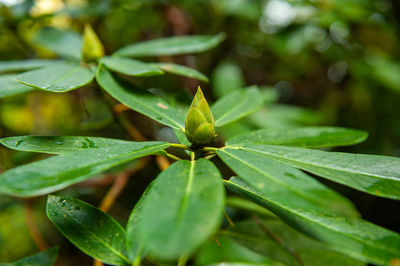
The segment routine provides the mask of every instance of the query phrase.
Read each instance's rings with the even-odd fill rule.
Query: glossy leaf
[[[55,28],[41,28],[38,32],[34,37],[33,41],[42,46],[43,46],[56,54],[64,57],[78,60],[81,59],[82,36],[75,32],[67,30],[63,30]]]
[[[134,110],[147,116],[157,121],[162,124],[178,129],[184,130],[184,123],[185,119],[184,115],[160,98],[150,93],[145,93],[137,88],[132,89],[124,87],[117,82],[108,70],[101,66],[97,68],[96,78],[101,87],[116,99]]]
[[[227,187],[231,190],[247,198],[272,211],[286,223],[304,233],[324,243],[332,249],[362,261],[380,264],[389,264],[400,257],[400,235],[389,230],[380,227],[358,218],[347,218],[327,212],[311,209],[307,206],[299,206],[292,199],[288,199],[276,193],[271,193],[271,189],[266,187],[262,188],[255,183],[249,175],[243,178],[233,177],[228,181],[224,181]]]
[[[91,69],[81,65],[79,63],[63,62],[53,64],[43,68],[23,73],[17,76],[17,80],[23,84],[47,91],[54,92],[66,92],[83,86],[91,82],[94,78],[94,74]]]
[[[291,202],[297,208],[306,208],[326,213],[328,209],[333,214],[340,214],[349,217],[359,217],[359,215],[351,202],[345,198],[326,187],[310,176],[299,170],[275,161],[257,153],[236,149],[225,148],[222,150],[218,150],[217,154],[232,170],[245,180],[250,179],[252,183],[267,193],[281,197]]]
[[[257,87],[253,85],[253,87],[246,88],[232,93],[225,96],[216,102],[211,108],[213,114],[214,114],[216,126],[221,126],[230,123],[246,116],[254,112],[262,106],[263,102],[263,97]]]
[[[28,92],[33,90],[34,88],[27,86],[16,81],[16,75],[12,74],[8,74],[4,75],[0,75],[0,98],[2,98]]]
[[[196,257],[195,265],[205,265],[209,266],[214,265],[214,266],[219,265],[224,266],[228,265],[237,266],[253,265],[266,266],[285,266],[281,263],[270,259],[268,257],[269,254],[260,254],[251,250],[244,246],[240,244],[231,237],[220,233],[218,233],[215,238],[210,239],[201,249],[198,253]]]
[[[395,199],[400,199],[400,158],[394,157],[375,155],[355,154],[336,152],[330,152],[293,147],[288,147],[268,145],[261,145],[257,146],[245,146],[244,149],[261,154],[269,158],[285,163],[328,179],[365,192],[373,195]]]
[[[153,154],[168,147],[169,144],[162,142],[132,142],[128,144],[113,145],[113,147],[93,149],[62,154],[14,168],[0,174],[0,193],[17,196],[25,197],[29,197],[47,194],[61,189],[76,183],[81,182],[95,175],[120,164],[148,155]]]
[[[216,230],[221,220],[224,202],[224,191],[222,183],[222,178],[217,168],[210,162],[203,159],[196,161],[188,161],[184,160],[178,161],[162,172],[152,184],[143,200],[138,225],[137,231],[143,243],[145,248],[151,256],[167,260],[173,260],[178,258],[183,255],[187,255],[191,253],[197,248]]]
[[[0,266],[30,266],[28,265],[37,266],[51,266],[55,263],[58,253],[58,247],[52,247],[54,248],[49,248],[48,250],[40,252],[35,254],[16,261],[11,263],[1,263],[0,261]]]
[[[58,61],[56,60],[36,59],[28,59],[24,60],[16,60],[4,61],[0,61],[0,73],[3,72],[9,72],[22,71],[29,70],[46,66],[54,63]]]
[[[120,73],[132,76],[149,76],[160,75],[164,72],[158,67],[151,64],[128,58],[120,57],[105,57],[100,60],[105,66],[111,70],[116,71]]]
[[[219,232],[223,236],[230,236],[240,244],[259,254],[268,254],[269,257],[286,265],[299,265],[301,263],[308,266],[318,266],[322,265],[327,266],[362,266],[366,264],[331,249],[322,243],[304,235],[286,225],[280,219],[266,219],[264,220],[258,219],[256,223],[254,220],[239,221],[235,223],[235,227]],[[272,234],[279,237],[280,243],[278,244],[276,240],[271,237]]]
[[[191,78],[200,80],[205,82],[209,81],[207,77],[207,76],[196,70],[185,66],[171,63],[152,63],[152,65],[159,68],[165,72]]]
[[[311,148],[326,148],[330,147],[351,145],[359,143],[365,140],[368,135],[366,132],[358,130],[335,127],[306,127],[304,128],[282,129],[263,129],[239,135],[227,141],[226,145],[233,145],[237,146],[246,145],[262,145],[267,144],[278,145],[295,146]]]
[[[129,262],[124,253],[125,231],[113,218],[95,207],[77,199],[49,195],[46,207],[47,216],[64,236],[84,253],[105,263],[116,265],[127,265]]]
[[[65,136],[16,136],[14,137],[9,137],[0,139],[0,143],[8,148],[23,151],[56,154],[86,150],[90,148],[104,148],[113,147],[114,145],[136,143],[133,142],[116,139],[96,137]]]
[[[225,34],[219,34],[217,35],[210,35],[178,36],[166,38],[147,41],[133,44],[122,48],[118,50],[115,54],[123,56],[130,56],[134,57],[151,56],[176,55],[183,54],[196,53],[206,51],[213,48],[225,39]]]

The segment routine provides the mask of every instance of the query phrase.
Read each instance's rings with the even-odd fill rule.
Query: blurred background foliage
[[[400,50],[399,41],[400,3],[395,0],[286,0],[105,0],[101,1],[79,0],[0,0],[0,60],[10,60],[34,58],[56,58],[49,48],[52,38],[43,33],[50,27],[68,31],[72,46],[75,32],[81,33],[85,23],[90,23],[98,34],[108,54],[125,45],[140,41],[176,35],[226,33],[227,39],[223,44],[208,52],[197,55],[156,58],[160,61],[180,63],[197,69],[211,78],[210,84],[200,83],[208,99],[212,101],[239,87],[260,85],[268,102],[262,109],[244,120],[225,126],[219,134],[221,145],[225,138],[250,129],[265,128],[287,128],[310,125],[334,125],[367,130],[370,135],[365,143],[352,147],[346,147],[345,151],[400,156]],[[129,135],[117,121],[103,96],[92,83],[84,88],[63,94],[54,94],[34,90],[28,93],[0,99],[0,137],[31,134],[52,135],[90,135],[129,139]],[[29,233],[25,220],[28,201],[0,196],[0,261],[10,261],[31,253],[37,249]],[[326,181],[322,181],[352,199],[365,219],[400,232],[400,206],[397,202],[372,197]],[[191,94],[199,84],[196,80],[167,75],[139,81],[144,87],[153,88],[155,93],[177,103],[190,102]],[[155,165],[150,165],[136,175],[110,212],[123,224],[143,188],[159,171]],[[60,253],[67,266],[69,260],[91,261],[69,244],[54,230],[45,217],[43,198],[35,200],[34,208],[41,231],[50,244],[64,246]],[[97,205],[111,181],[103,178],[76,186],[61,193],[78,197]],[[148,139],[170,139],[174,134],[132,111],[126,111],[126,115]],[[13,152],[0,148],[0,171],[44,156],[29,153]],[[209,261],[212,252],[200,254],[198,261]]]

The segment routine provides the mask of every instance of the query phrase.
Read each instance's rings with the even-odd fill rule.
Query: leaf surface
[[[58,247],[54,247],[27,257],[21,259],[11,263],[1,263],[0,261],[0,266],[30,266],[28,265],[37,266],[51,266],[55,263],[58,253]]]
[[[207,82],[209,81],[207,77],[202,73],[192,68],[187,67],[182,65],[170,63],[152,63],[152,65],[157,67],[164,71],[165,72],[191,78],[197,79],[202,81]]]
[[[213,114],[215,119],[215,126],[222,126],[244,117],[254,112],[262,106],[263,102],[263,97],[260,92],[256,86],[251,87],[240,90],[234,92],[225,96],[216,102],[211,108]]]
[[[197,53],[201,52],[206,51],[215,47],[225,39],[225,34],[219,34],[217,35],[209,35],[179,36],[160,39],[152,40],[133,44],[122,48],[118,50],[115,54],[122,56],[140,57],[147,56],[177,55],[182,54]]]
[[[104,148],[113,147],[114,145],[123,144],[136,143],[134,142],[116,139],[97,137],[64,136],[16,136],[14,137],[9,137],[0,139],[0,143],[8,148],[16,150],[32,152],[36,152],[54,154],[60,154],[70,152],[80,151],[87,150],[91,148]]]
[[[33,90],[34,88],[27,86],[16,81],[16,75],[12,74],[8,74],[4,75],[0,75],[0,98],[2,98],[28,92]]]
[[[305,173],[299,170],[265,157],[263,155],[249,151],[236,149],[225,148],[217,151],[218,156],[236,173],[245,180],[250,179],[252,183],[264,191],[291,202],[292,206],[299,208],[306,208],[321,212],[325,212],[328,210],[332,213],[350,217],[359,217],[358,213],[350,201],[323,185],[313,178]]]
[[[265,145],[263,144],[277,145],[294,146],[310,148],[324,148],[357,144],[365,140],[368,134],[366,132],[358,130],[335,127],[303,127],[305,128],[282,129],[263,129],[239,135],[228,140],[226,144],[238,146],[247,145]]]
[[[57,60],[37,59],[28,59],[24,60],[16,60],[4,61],[0,61],[0,73],[3,72],[7,72],[22,71],[29,70],[46,66],[53,63],[57,62]]]
[[[94,74],[92,70],[77,63],[67,62],[60,62],[47,66],[43,68],[23,73],[17,76],[16,79],[23,84],[47,91],[54,92],[66,92],[83,86],[91,82],[94,78]]]
[[[105,263],[116,265],[127,265],[129,262],[124,253],[125,230],[111,217],[97,208],[77,199],[49,195],[46,207],[47,216],[64,236],[84,253]]]
[[[5,172],[0,175],[0,193],[23,197],[32,197],[47,194],[61,189],[76,183],[81,182],[93,176],[117,165],[122,164],[137,158],[152,154],[167,148],[170,144],[163,142],[132,142],[127,144],[121,144],[106,148],[91,149],[63,154],[55,156],[39,161],[16,167]]]
[[[34,42],[48,49],[58,55],[71,59],[80,60],[82,56],[81,47],[82,49],[82,36],[75,32],[67,30],[63,30],[55,28],[51,28],[47,27],[39,30],[36,34],[33,39]]]
[[[243,146],[243,149],[259,153],[267,157],[301,169],[317,175],[353,188],[373,195],[395,199],[400,199],[400,158],[387,156],[374,155],[356,154],[337,152],[330,152],[301,148],[270,145],[258,145],[250,146]]]
[[[101,87],[113,97],[130,108],[151,118],[162,124],[178,129],[184,130],[184,126],[185,116],[179,111],[160,98],[150,93],[145,93],[137,88],[129,89],[119,84],[108,70],[101,66],[99,66],[96,74],[96,78]]]
[[[324,243],[332,249],[365,262],[380,264],[388,264],[400,258],[400,236],[396,233],[373,224],[358,218],[347,218],[343,216],[330,213],[328,209],[325,213],[318,210],[311,209],[307,206],[300,206],[291,200],[272,192],[268,187],[261,188],[253,181],[251,176],[247,176],[243,178],[233,177],[228,181],[223,181],[229,189],[253,201],[275,213],[278,216],[286,223],[300,231]]]
[[[106,67],[110,69],[118,72],[124,74],[132,76],[149,76],[160,75],[164,72],[158,67],[154,65],[149,63],[145,63],[140,61],[128,58],[120,57],[104,57],[100,60]]]
[[[224,191],[222,183],[222,178],[217,168],[210,162],[203,159],[195,161],[187,161],[185,160],[177,161],[166,170],[162,172],[152,184],[144,198],[142,204],[138,219],[139,219],[137,231],[143,241],[144,247],[151,256],[168,260],[173,260],[178,258],[183,255],[187,255],[191,253],[210,236],[217,228],[221,220],[224,202]]]

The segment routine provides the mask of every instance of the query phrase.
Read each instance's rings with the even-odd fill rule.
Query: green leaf
[[[263,102],[263,96],[255,85],[232,93],[225,96],[216,102],[211,108],[213,114],[215,119],[215,126],[221,126],[227,124],[244,117],[254,112],[262,106]]]
[[[262,145],[267,144],[278,145],[295,146],[311,148],[324,148],[357,144],[363,141],[367,138],[368,134],[363,131],[353,129],[349,129],[337,127],[306,127],[304,128],[296,128],[288,130],[286,129],[263,129],[239,135],[227,141],[226,145],[233,145],[237,146],[248,145]]]
[[[77,199],[49,195],[47,201],[46,210],[48,218],[52,221],[59,231],[71,242],[83,252],[92,257],[105,263],[116,265],[127,265],[129,261],[124,254],[125,231],[113,218],[95,207]]]
[[[183,36],[179,36],[160,39],[152,40],[133,44],[122,48],[114,53],[121,56],[130,56],[134,57],[149,56],[153,56],[174,55],[196,53],[206,51],[215,47],[225,39],[225,35],[221,33],[217,35],[205,35]]]
[[[183,114],[178,110],[171,106],[159,97],[149,93],[144,93],[137,88],[129,89],[120,85],[114,78],[109,71],[100,65],[97,69],[96,78],[101,87],[113,97],[122,103],[136,111],[145,115],[159,122],[160,123],[183,131],[185,118]]]
[[[120,73],[132,76],[149,76],[160,75],[164,73],[160,68],[149,63],[145,63],[140,61],[128,58],[120,57],[104,57],[100,60],[105,66],[111,70],[116,71]]]
[[[163,259],[170,260],[176,259],[183,255],[187,255],[191,253],[209,237],[214,233],[220,223],[223,210],[224,200],[224,191],[222,183],[222,178],[217,168],[210,162],[203,159],[196,161],[188,161],[184,160],[178,161],[162,172],[152,184],[142,203],[137,231],[143,243],[145,248],[151,256]]]
[[[54,63],[59,61],[57,60],[36,59],[29,59],[25,60],[20,60],[4,61],[0,61],[0,73],[3,72],[9,72],[22,71],[29,70],[46,66]]]
[[[195,69],[180,65],[171,63],[154,63],[150,64],[152,65],[159,68],[164,71],[169,73],[178,75],[191,78],[200,80],[206,82],[210,81],[206,78],[208,77],[203,74]]]
[[[379,264],[390,264],[390,262],[400,258],[400,236],[396,233],[373,224],[358,218],[347,218],[330,213],[326,213],[312,209],[306,206],[298,206],[293,200],[283,197],[278,193],[269,193],[272,191],[268,187],[261,188],[253,181],[251,176],[243,178],[233,177],[228,181],[224,181],[225,185],[231,190],[247,198],[272,211],[286,223],[304,233],[324,243],[332,249],[362,261]]]
[[[30,197],[47,194],[64,188],[71,185],[88,179],[93,176],[117,165],[125,163],[134,159],[152,154],[167,148],[170,144],[163,142],[132,142],[125,144],[115,145],[112,147],[93,149],[62,154],[39,161],[16,167],[5,172],[0,175],[0,192],[5,194],[24,197]]]
[[[41,28],[34,37],[33,41],[38,44],[61,56],[68,58],[79,60],[81,59],[82,37],[81,35],[75,32],[67,30],[63,30],[55,28]]]
[[[240,68],[237,64],[232,61],[226,60],[219,64],[214,70],[212,74],[212,87],[214,95],[218,98],[220,98],[237,90],[245,86],[245,80],[243,76],[242,72]]]
[[[51,266],[55,263],[58,253],[58,247],[54,247],[44,251],[40,252],[30,256],[24,258],[19,260],[12,263],[1,263],[0,261],[0,266],[30,266],[28,265],[36,266]]]
[[[326,187],[310,176],[299,170],[275,161],[257,153],[236,149],[225,148],[222,150],[218,150],[217,154],[233,171],[246,180],[251,179],[251,184],[253,184],[267,193],[281,197],[290,202],[297,208],[306,208],[321,212],[325,212],[328,210],[332,213],[350,217],[359,217],[359,215],[351,202],[345,198]]]
[[[355,154],[336,152],[330,152],[293,147],[288,147],[268,145],[261,145],[257,146],[244,146],[245,150],[253,151],[278,161],[285,163],[328,179],[367,193],[382,197],[396,199],[400,199],[400,159],[395,157],[373,155]]]
[[[299,261],[308,266],[318,266],[322,265],[327,266],[361,266],[366,264],[331,249],[322,243],[306,236],[286,225],[281,220],[275,219],[264,219],[266,220],[257,219],[257,221],[249,220],[236,222],[234,227],[228,230],[224,230],[219,234],[225,236],[230,236],[239,243],[251,250],[260,254],[267,254],[271,258],[287,265],[299,265]],[[275,236],[279,238],[279,244],[273,237]]]
[[[92,70],[77,63],[65,62],[61,62],[59,63],[53,64],[43,68],[26,72],[21,74],[16,77],[17,81],[29,86],[47,91],[54,92],[66,92],[83,86],[91,82],[94,78],[94,74]]]
[[[218,233],[215,239],[210,239],[201,249],[198,253],[196,257],[195,265],[205,265],[209,266],[214,265],[222,265],[220,266],[231,265],[238,266],[242,265],[277,266],[284,266],[284,264],[272,260],[265,256],[263,256],[267,254],[259,254],[249,249],[235,241],[234,239],[228,236]]]
[[[136,143],[136,142],[127,141],[116,139],[96,137],[65,136],[17,136],[13,137],[9,137],[0,139],[0,143],[8,148],[16,150],[32,152],[36,152],[54,154],[60,154],[70,152],[86,150],[89,148],[104,148],[113,147],[114,145]]]
[[[0,78],[0,99],[6,97],[15,95],[27,92],[32,91],[34,88],[24,85],[16,81],[16,75],[12,74],[8,74],[6,75],[1,75]]]

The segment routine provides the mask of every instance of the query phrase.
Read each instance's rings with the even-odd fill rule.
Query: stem
[[[195,161],[195,152],[191,151],[190,156],[191,157],[191,161]]]
[[[284,242],[280,237],[276,235],[267,228],[261,221],[258,216],[253,216],[253,219],[259,226],[264,232],[267,235],[278,244],[284,248],[295,258],[299,265],[304,266],[306,266],[305,265],[298,253],[291,247]]]
[[[29,199],[25,201],[25,217],[27,226],[30,233],[37,247],[42,251],[47,250],[49,246],[42,234],[38,228],[34,217],[33,202]]]
[[[170,162],[163,156],[159,156],[161,155],[157,156],[156,155],[156,160],[158,167],[159,165],[160,170],[164,171],[165,170],[170,166]]]
[[[178,263],[177,265],[180,266],[185,266],[188,258],[186,255],[183,255],[179,258]]]
[[[171,143],[170,146],[173,147],[179,148],[191,151],[191,148],[189,146],[182,144],[175,143]]]
[[[224,215],[226,219],[232,228],[233,227],[236,225],[234,223],[228,215],[224,209]]]
[[[140,160],[138,164],[135,168],[119,173],[116,177],[113,184],[100,204],[99,208],[104,212],[108,212],[127,184],[130,177],[136,173],[141,170],[147,165],[150,160],[150,158],[149,157],[145,157]]]
[[[216,156],[215,152],[214,154],[210,154],[210,155],[204,157],[204,159],[210,160],[211,159]]]
[[[211,147],[205,147],[201,149],[204,151],[214,151],[214,152],[218,150],[219,150],[219,148]]]
[[[174,160],[178,161],[179,160],[183,160],[177,156],[174,155],[166,152],[166,156]]]

